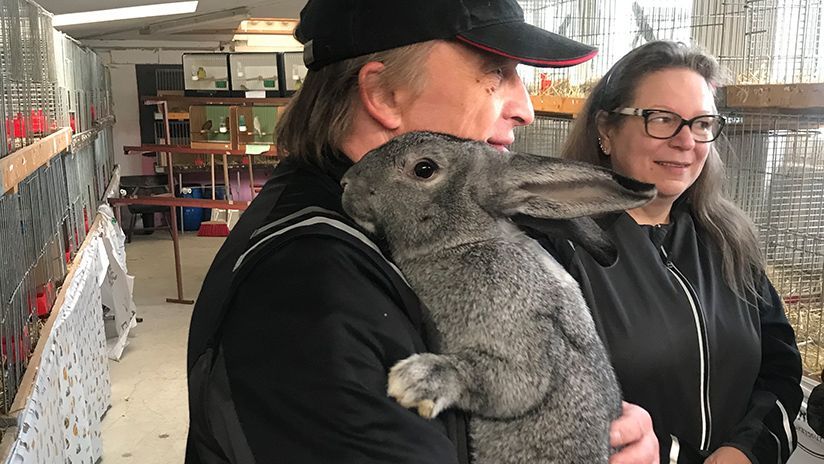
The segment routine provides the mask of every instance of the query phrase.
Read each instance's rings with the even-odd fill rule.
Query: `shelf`
[[[10,190],[16,189],[17,185],[42,166],[48,163],[53,157],[66,150],[72,145],[72,130],[66,127],[32,144],[22,148],[0,159],[0,194],[4,194]]]
[[[228,76],[219,78],[217,77],[211,77],[207,76],[205,77],[194,79],[192,76],[191,81],[194,82],[213,82],[224,81],[228,82]]]
[[[210,166],[206,165],[200,167],[184,164],[174,164],[174,170],[175,174],[207,174],[211,172]],[[273,164],[253,163],[253,168],[256,173],[265,173],[273,168],[277,165]],[[229,164],[227,167],[230,172],[239,171],[244,173],[248,172],[248,165],[236,163],[237,164]],[[165,168],[161,166],[159,170],[156,171],[157,174],[166,174]],[[215,163],[222,168],[222,164],[217,159]]]
[[[71,150],[75,153],[89,145],[96,140],[99,132],[106,128],[114,125],[116,121],[113,115],[105,118],[94,121],[91,129],[73,135],[71,145]]]
[[[174,120],[178,121],[189,120],[190,118],[190,113],[188,112],[169,112],[169,120]],[[159,120],[156,116],[155,120],[158,121],[156,120],[162,121],[162,114]]]
[[[244,106],[266,105],[267,106],[286,106],[289,102],[291,98],[251,98],[229,97],[215,96],[217,97],[199,97],[173,96],[147,96],[141,97],[141,101],[147,105],[156,104],[162,102],[176,103],[194,105],[221,105]]]
[[[550,95],[530,95],[535,113],[539,113],[555,115],[566,115],[574,117],[584,108],[585,98],[565,97]]]
[[[821,110],[824,106],[824,83],[815,83],[811,84],[767,84],[737,85],[727,86],[723,88],[725,107],[731,109],[772,109],[795,110]]]
[[[240,150],[229,150],[218,148],[211,149],[201,148],[192,148],[187,146],[175,145],[144,144],[140,146],[123,146],[124,154],[155,152],[179,154],[208,155],[207,154],[238,156],[267,156],[272,157],[277,156],[277,150],[272,147],[274,149],[261,153],[250,153]]]
[[[242,82],[257,81],[261,81],[268,80],[277,81],[278,77],[277,76],[267,77],[259,76],[255,76],[257,77],[243,78],[236,78],[232,80],[235,81],[239,81],[237,82],[244,81]]]

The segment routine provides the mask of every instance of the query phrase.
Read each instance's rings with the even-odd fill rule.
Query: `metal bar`
[[[167,299],[168,302],[187,304],[193,303],[193,301],[184,299],[183,294],[183,288],[181,264],[177,218],[175,208],[174,205],[170,206],[170,225],[173,242],[175,265],[175,270],[177,289],[177,299]],[[168,103],[165,101],[158,101],[157,105],[163,116],[165,144],[170,146],[170,137],[168,111]],[[169,191],[174,195],[173,161],[171,152],[165,152],[167,164],[167,171],[169,187]]]
[[[206,208],[236,210],[243,211],[247,209],[249,203],[244,201],[240,202],[230,202],[222,200],[199,199],[191,198],[165,197],[154,197],[130,197],[112,198],[108,199],[109,204],[113,206],[138,205],[180,207]]]
[[[251,153],[241,150],[230,150],[215,148],[210,149],[206,148],[193,148],[185,146],[166,144],[145,144],[138,146],[123,146],[124,154],[158,152],[178,154],[184,154],[203,155],[207,154],[233,156],[277,156],[276,148],[258,154]]]

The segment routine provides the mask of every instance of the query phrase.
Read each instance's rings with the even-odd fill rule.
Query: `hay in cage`
[[[794,115],[738,112],[722,110],[730,122],[725,130],[726,136],[717,146],[727,171],[726,192],[752,219],[758,231],[767,265],[768,276],[781,297],[789,320],[795,330],[805,370],[817,376],[824,367],[824,288],[824,147],[824,141],[819,128],[824,126],[824,117],[817,115]]]
[[[767,274],[782,299],[787,317],[795,331],[796,338],[802,357],[803,365],[806,372],[818,376],[824,368],[824,325],[822,325],[824,316],[824,270],[817,273],[799,271],[798,269],[790,266],[779,266],[769,265],[767,269]]]
[[[694,45],[717,57],[734,84],[756,84],[824,82],[824,1],[820,0],[555,0],[520,0],[527,22],[598,48],[599,54],[591,61],[569,68],[541,70],[525,67],[519,72],[533,95],[585,96],[590,83],[602,77],[615,62],[635,47],[654,40],[672,40]]]

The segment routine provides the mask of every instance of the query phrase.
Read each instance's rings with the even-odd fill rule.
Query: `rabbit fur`
[[[538,463],[590,464],[607,462],[610,452],[608,426],[621,413],[621,394],[613,370],[576,281],[535,241],[524,234],[510,219],[516,217],[561,222],[582,216],[640,206],[656,195],[653,187],[593,166],[533,155],[500,152],[486,144],[429,132],[412,132],[396,138],[368,154],[348,171],[342,181],[344,210],[362,227],[386,245],[389,254],[431,314],[437,335],[436,353],[416,354],[398,362],[388,374],[388,394],[426,418],[433,418],[446,408],[455,407],[471,413],[470,426],[474,464]],[[597,240],[597,226],[577,225],[588,230],[580,235],[597,250],[609,242]]]

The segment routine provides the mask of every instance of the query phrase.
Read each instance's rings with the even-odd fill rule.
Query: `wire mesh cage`
[[[732,83],[787,83],[820,82],[824,79],[824,37],[821,33],[824,16],[824,0],[631,0],[521,0],[521,4],[528,22],[596,47],[600,52],[592,61],[570,68],[543,70],[525,68],[520,71],[532,94],[584,97],[597,80],[621,57],[632,49],[652,40],[674,40],[699,46],[715,56],[729,71]]]
[[[155,74],[156,86],[158,91],[184,91],[184,87],[185,79],[182,67],[176,68],[164,68],[155,69]]]
[[[824,19],[824,0],[750,0],[744,3],[744,23],[745,29],[741,63],[739,67],[731,60],[727,60],[736,77],[738,83],[781,83],[824,82],[824,37],[821,33]]]
[[[29,114],[31,107],[28,89],[30,78],[27,78],[26,71],[31,67],[26,65],[25,58],[27,54],[25,49],[29,44],[28,37],[24,36],[26,32],[21,15],[21,9],[22,3],[18,0],[2,0],[2,13],[1,18],[4,41],[2,51],[3,95],[5,115],[4,122],[7,141],[5,149],[6,153],[16,150],[30,143],[27,124],[30,120]]]
[[[60,97],[58,90],[58,55],[55,45],[51,16],[35,3],[19,0],[0,0],[0,76],[2,80],[0,87],[0,107],[4,122],[0,128],[4,142],[0,148],[0,157],[25,146],[53,132],[64,125]]]
[[[11,33],[6,18],[7,6],[5,0],[0,0],[0,116],[3,120],[0,126],[0,158],[6,156],[10,150],[11,142],[11,137],[9,124],[11,112],[10,89],[8,88],[10,79],[9,72],[11,58],[9,50]]]
[[[5,237],[0,243],[0,258],[4,264],[0,270],[0,306],[2,310],[0,317],[0,339],[2,343],[2,376],[3,398],[1,404],[6,410],[11,402],[23,372],[25,359],[27,359],[28,350],[22,357],[17,345],[25,341],[22,339],[21,300],[25,291],[22,284],[25,273],[19,245],[23,239],[20,224],[21,215],[17,195],[9,195],[0,198],[0,232]]]
[[[726,187],[729,196],[750,215],[758,229],[768,267],[768,274],[783,300],[788,317],[795,329],[805,368],[811,372],[821,372],[824,364],[824,231],[824,116],[786,115],[729,112],[726,141],[717,145],[727,167],[728,181]]]
[[[573,121],[571,117],[566,117],[538,116],[531,125],[517,128],[515,135],[515,140],[511,148],[515,151],[547,156],[560,156],[562,149],[571,129]]]
[[[111,78],[100,57],[53,28],[50,15],[37,5],[26,0],[0,0],[0,115],[3,119],[0,129],[0,157],[6,156],[61,127],[71,126],[75,132],[97,129],[79,139],[93,141],[72,146],[72,150],[52,157],[50,163],[40,167],[18,185],[16,190],[0,195],[0,280],[0,412],[6,413],[13,400],[32,350],[40,336],[41,318],[47,315],[53,305],[57,289],[66,275],[68,262],[74,257],[85,238],[97,206],[111,179],[114,166],[114,149],[111,125],[94,124],[101,119],[112,115]]]

